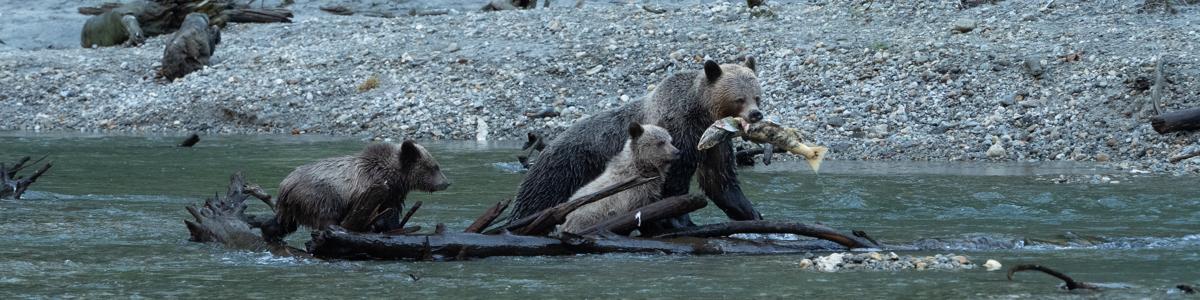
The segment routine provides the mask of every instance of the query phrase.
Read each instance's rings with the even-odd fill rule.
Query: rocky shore
[[[350,135],[375,139],[520,139],[530,130],[552,135],[593,112],[616,107],[644,94],[670,72],[700,69],[704,58],[731,63],[749,54],[757,58],[766,111],[788,126],[801,128],[814,143],[830,146],[833,160],[894,160],[1097,161],[1134,171],[1200,173],[1200,158],[1169,165],[1165,160],[1197,142],[1195,133],[1157,135],[1145,120],[1152,114],[1148,86],[1156,60],[1165,59],[1166,79],[1161,107],[1168,111],[1200,106],[1199,5],[1178,6],[1180,14],[1139,13],[1141,1],[1057,2],[1049,8],[1027,1],[1005,1],[962,9],[951,1],[917,1],[865,4],[787,1],[751,11],[738,2],[655,4],[666,12],[656,13],[637,4],[614,4],[485,13],[454,9],[444,15],[386,18],[330,15],[308,10],[293,24],[233,25],[225,29],[212,66],[170,83],[154,79],[166,38],[154,38],[137,48],[22,50],[0,46],[0,130],[165,133],[279,133]],[[555,117],[528,118],[526,112],[556,111]],[[72,30],[82,24],[62,24]]]

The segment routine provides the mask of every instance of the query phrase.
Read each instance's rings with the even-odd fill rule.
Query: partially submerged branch
[[[1057,278],[1064,281],[1066,289],[1070,290],[1081,289],[1095,290],[1100,288],[1096,286],[1085,282],[1079,282],[1062,273],[1044,266],[1032,264],[1028,264],[1024,265],[1018,265],[1011,268],[1007,274],[1007,278],[1011,281],[1015,272],[1034,270],[1035,271],[1039,271]]]
[[[755,233],[762,234],[777,233],[796,234],[831,241],[851,249],[860,248],[883,248],[883,246],[872,241],[863,234],[862,237],[846,235],[833,229],[824,226],[799,223],[763,221],[736,221],[693,227],[683,228],[655,236],[655,238],[696,237],[702,238],[726,236],[743,233]]]
[[[266,242],[258,231],[254,229],[252,224],[259,224],[263,218],[245,215],[246,206],[245,201],[251,194],[246,191],[245,187],[255,185],[247,183],[240,172],[231,176],[227,192],[224,198],[216,195],[212,198],[206,199],[203,205],[198,207],[189,205],[185,208],[195,220],[184,220],[191,237],[190,241],[199,242],[210,242],[219,243],[231,248],[255,251],[269,251],[277,255],[291,256],[296,255],[304,255],[303,251],[280,244]]]
[[[31,158],[27,156],[20,159],[10,168],[0,162],[0,199],[7,198],[20,199],[29,186],[34,183],[52,167],[53,162],[48,162],[41,167],[28,177],[24,177],[18,176],[18,173],[29,166],[35,165],[45,159],[45,156],[29,164],[27,164]]]

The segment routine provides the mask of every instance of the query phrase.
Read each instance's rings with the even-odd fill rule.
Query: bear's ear
[[[410,162],[418,160],[421,156],[420,151],[413,140],[406,140],[402,143],[399,155],[401,161],[406,162]]]
[[[755,58],[751,56],[747,56],[745,62],[744,61],[744,66],[752,71],[756,72],[756,62]]]
[[[706,77],[709,83],[715,82],[722,75],[722,71],[720,66],[715,61],[709,60],[706,61],[704,66]]]
[[[643,133],[644,131],[643,127],[639,124],[635,122],[631,122],[629,126],[629,132],[631,139],[636,139],[640,137]]]

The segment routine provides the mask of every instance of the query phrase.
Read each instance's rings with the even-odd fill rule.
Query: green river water
[[[1042,274],[1022,273],[1009,282],[1002,273],[981,270],[824,273],[797,268],[797,255],[737,256],[596,255],[561,257],[490,258],[461,262],[423,262],[325,261],[274,257],[265,253],[243,252],[187,241],[185,206],[224,190],[231,172],[238,170],[273,194],[280,180],[296,166],[324,157],[354,153],[366,144],[358,139],[280,136],[208,136],[194,148],[173,148],[182,136],[115,136],[9,133],[0,135],[0,161],[10,162],[21,156],[49,154],[55,165],[21,200],[0,200],[0,299],[29,298],[406,298],[776,298],[851,299],[892,298],[1184,298],[1171,288],[1178,284],[1200,285],[1200,181],[1195,177],[1133,175],[1081,164],[1024,164],[828,161],[818,177],[798,163],[784,162],[740,171],[744,190],[767,219],[822,223],[843,230],[861,229],[886,242],[902,244],[925,238],[960,241],[1041,239],[1061,241],[1064,234],[1098,238],[1056,246],[1047,244],[988,247],[955,246],[933,252],[911,252],[900,255],[965,254],[977,263],[996,258],[1007,267],[1024,262],[1050,265],[1084,281],[1120,284],[1128,287],[1097,293],[1072,293],[1055,288],[1060,282]],[[425,142],[454,184],[445,192],[410,194],[409,201],[425,201],[412,222],[429,229],[438,220],[459,231],[490,205],[513,195],[522,175],[504,169],[514,160],[517,144],[482,145],[472,142]],[[711,205],[692,217],[698,224],[722,221],[723,215]],[[1118,184],[1089,182],[1090,174],[1110,175]],[[301,246],[307,236],[303,229],[288,241]],[[1079,180],[1059,184],[1049,180],[1060,175]],[[252,202],[251,210],[266,210],[262,203]]]

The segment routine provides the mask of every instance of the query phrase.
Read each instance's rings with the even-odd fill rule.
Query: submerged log
[[[1151,125],[1156,132],[1160,134],[1164,134],[1177,131],[1187,131],[1200,129],[1200,107],[1190,109],[1166,113],[1152,117],[1150,120]]]
[[[764,221],[735,221],[694,227],[682,228],[654,236],[658,238],[693,237],[702,238],[728,236],[733,234],[750,233],[764,234],[769,233],[784,233],[801,235],[831,241],[851,249],[862,248],[885,248],[873,241],[863,233],[862,235],[849,236],[830,228],[823,226],[798,223]]]
[[[824,250],[835,250],[824,242],[795,242],[786,244],[732,239],[707,239],[689,238],[667,239],[639,239],[616,236],[612,237],[586,237],[572,236],[561,239],[557,238],[503,234],[491,235],[468,233],[448,233],[428,235],[389,235],[354,233],[337,227],[314,232],[308,249],[315,257],[328,259],[387,260],[446,260],[454,258],[478,258],[498,256],[553,256],[587,254],[622,253],[710,255],[729,254],[793,254]]]
[[[27,156],[18,160],[13,166],[9,167],[0,162],[0,199],[9,198],[16,199],[20,199],[24,192],[43,175],[52,167],[53,162],[48,162],[41,167],[28,177],[18,176],[18,173],[29,166],[35,165],[45,159],[46,155],[31,163],[27,164],[31,158]]]

